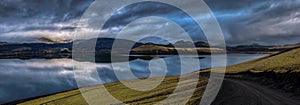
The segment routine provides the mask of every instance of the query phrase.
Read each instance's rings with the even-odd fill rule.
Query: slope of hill
[[[90,52],[95,49],[97,55],[95,56],[100,56],[100,57],[104,56],[110,58],[111,51],[113,44],[114,40],[119,42],[123,45],[134,44],[133,48],[142,45],[141,43],[137,43],[133,41],[123,39],[103,38],[99,38],[97,39],[91,39],[82,41],[78,40],[73,42],[65,43],[8,43],[0,42],[0,59],[11,59],[15,58],[24,59],[43,58],[47,59],[56,58],[71,58],[72,56],[72,52],[73,44],[84,44],[89,45],[96,44],[94,43],[92,42],[97,42],[95,48],[89,49],[86,47],[81,48],[81,51]],[[116,53],[128,52],[129,51],[124,51],[121,46],[120,46],[116,48]]]
[[[281,89],[285,91],[294,93],[300,96],[300,47],[296,47],[296,48],[291,49],[266,57],[247,62],[232,66],[227,67],[227,72],[226,70],[227,77],[231,78],[235,78],[248,80],[257,82],[262,84],[271,86],[273,88]],[[211,69],[215,72],[219,72],[218,69],[219,68],[217,68]],[[209,72],[209,70],[204,70],[206,71],[201,71],[204,72]]]
[[[200,74],[196,73],[188,74],[182,77],[183,80],[181,85],[178,85],[179,77],[177,76],[172,76],[164,78],[161,84],[157,87],[152,90],[148,91],[139,91],[133,90],[128,88],[120,82],[110,83],[102,85],[87,87],[81,89],[85,93],[80,93],[79,89],[66,92],[64,92],[45,97],[41,97],[37,99],[28,101],[20,104],[21,105],[37,105],[41,104],[54,105],[60,105],[64,104],[73,105],[86,105],[86,102],[81,94],[91,96],[94,104],[101,102],[103,104],[122,104],[117,102],[113,102],[106,98],[110,96],[103,96],[104,89],[103,86],[116,98],[121,101],[127,104],[135,104],[133,105],[142,104],[154,104],[160,101],[165,99],[173,92],[176,87],[180,87],[178,88],[183,91],[181,91],[176,94],[173,94],[170,102],[167,103],[180,104],[178,103],[182,102],[181,96],[191,92],[190,90],[192,89],[191,85],[197,83],[197,88],[195,89],[195,93],[189,101],[188,104],[196,103],[201,97],[204,92],[208,79],[207,77],[200,77],[198,82],[196,78],[195,80],[190,78]],[[151,84],[144,82],[146,83],[138,84],[140,86],[147,87]],[[161,79],[161,76],[156,78],[151,78],[151,80]],[[135,80],[130,80],[126,82],[135,82]],[[101,101],[97,98],[102,98]],[[103,102],[103,100],[105,100],[108,102]],[[14,102],[9,104],[15,104]]]
[[[183,54],[194,54],[194,51],[197,51],[198,54],[203,55],[211,54],[211,52],[218,53],[223,53],[224,51],[223,49],[219,48],[200,47],[192,48],[186,48],[182,47],[182,48],[169,47],[157,45],[142,45],[133,49],[132,48],[131,54],[139,54],[154,55],[156,54],[161,55],[165,55],[178,54],[178,52],[181,52]]]
[[[245,53],[254,54],[261,53],[268,54],[272,54],[280,52],[286,50],[297,47],[298,46],[300,45],[298,44],[283,45],[273,46],[269,46],[257,44],[251,44],[249,45],[240,45],[232,47],[233,46],[228,46],[227,48],[227,52],[230,53]]]
[[[300,48],[293,48],[295,49],[290,49],[279,53],[273,54],[273,55],[262,58],[247,62],[232,66],[227,67],[227,73],[239,73],[249,71],[255,73],[272,71],[291,72],[295,72],[299,71],[300,65]],[[216,68],[215,70],[217,70]]]

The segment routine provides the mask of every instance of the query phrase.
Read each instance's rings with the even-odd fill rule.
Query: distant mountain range
[[[273,46],[267,46],[258,44],[254,43],[256,44],[243,45],[233,46],[234,47],[230,46],[227,46],[227,52],[230,53],[248,53],[253,54],[253,53],[257,54],[258,53],[262,53],[262,54],[266,53],[270,54],[275,53],[286,50],[297,47],[298,46],[300,46],[300,43],[294,44],[285,45]]]
[[[103,38],[97,38],[99,39],[93,39],[81,41],[79,40],[74,42],[66,43],[14,43],[0,42],[0,54],[19,53],[45,53],[49,54],[66,53],[70,53],[72,50],[73,43],[76,44],[84,44],[89,45],[94,44],[90,42],[97,42],[95,48],[96,52],[99,52],[110,51],[112,48],[114,41],[118,41],[120,45],[116,45],[116,49],[122,50],[125,44],[126,45],[133,45],[132,49],[142,46],[148,45],[166,47],[170,47],[168,48],[175,47],[171,44],[165,45],[156,44],[152,43],[144,43],[136,42],[124,39]],[[179,46],[183,47],[192,45],[194,43],[181,41],[174,44],[175,46]],[[208,47],[208,44],[203,42],[199,42],[195,43],[196,47]],[[82,48],[82,51],[90,51],[92,50],[88,49]]]
[[[124,39],[102,38],[97,38],[99,39],[80,40],[68,43],[14,43],[0,42],[0,58],[19,58],[23,59],[38,58],[71,58],[72,54],[72,48],[73,44],[84,44],[89,45],[94,44],[90,42],[96,42],[96,46],[95,49],[79,48],[83,51],[90,51],[95,50],[97,56],[111,56],[111,51],[114,41],[118,41],[119,45],[114,49],[116,49],[112,54],[121,54],[130,52],[131,54],[152,55],[157,55],[155,54],[163,55],[176,54],[180,51],[184,53],[189,54],[193,49],[189,48],[189,46],[195,46],[199,54],[210,54],[212,51],[217,53],[225,50],[215,47],[209,47],[209,44],[204,42],[195,42],[195,43],[184,41],[180,41],[173,44],[169,44],[165,45],[152,43],[144,43],[136,42]],[[272,53],[281,51],[286,50],[294,46],[298,46],[299,44],[280,46],[265,46],[257,44],[250,45],[242,45],[231,47],[227,46],[227,53]],[[131,50],[129,51],[123,48],[129,45],[133,45]]]

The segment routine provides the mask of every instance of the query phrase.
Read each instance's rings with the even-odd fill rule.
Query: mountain
[[[182,54],[194,54],[193,50],[197,51],[198,54],[203,55],[211,54],[211,52],[217,53],[221,53],[225,50],[224,49],[213,47],[210,48],[208,43],[202,42],[195,42],[195,43],[188,41],[179,41],[173,44],[170,43],[166,45],[157,44],[151,43],[147,43],[142,45],[135,48],[130,52],[133,54],[138,54],[153,55],[157,55],[155,54],[162,55],[177,55],[179,51]]]
[[[197,47],[209,47],[209,44],[205,42],[196,42],[193,44]]]
[[[188,41],[179,41],[173,44],[170,43],[165,45],[152,43],[142,43],[128,40],[124,39],[102,38],[93,39],[85,40],[77,40],[72,42],[66,43],[55,43],[47,38],[43,38],[40,40],[47,40],[51,43],[12,43],[0,42],[0,59],[3,58],[7,59],[10,58],[19,58],[23,59],[40,58],[71,58],[72,49],[74,44],[85,45],[91,45],[96,44],[95,48],[91,48],[83,46],[76,52],[92,52],[94,49],[96,52],[96,56],[100,56],[109,58],[112,55],[120,55],[125,54],[129,52],[132,54],[149,55],[153,55],[157,54],[162,55],[167,55],[178,54],[178,50],[184,54],[191,54],[194,49],[200,54],[209,54],[212,52],[217,53],[221,53],[225,50],[217,47],[209,47],[209,44],[204,42],[197,42],[193,43]],[[227,53],[274,53],[289,49],[299,45],[299,44],[279,46],[265,46],[257,44],[250,45],[242,45],[231,47],[227,47]],[[115,47],[113,51],[112,50],[113,45],[115,42],[119,42]],[[132,48],[124,49],[130,45],[132,45]],[[189,48],[195,45],[196,49]],[[173,47],[176,46],[177,48]]]
[[[131,44],[135,46],[132,47],[134,48],[143,44],[132,41],[123,39],[103,38],[99,38],[97,39],[81,40],[73,41],[75,42],[63,43],[11,43],[1,42],[0,45],[0,52],[4,52],[19,51],[29,51],[44,53],[44,50],[51,49],[55,49],[66,48],[70,50],[72,50],[73,43],[76,44],[84,44],[89,45],[94,44],[90,42],[96,42],[96,48],[95,46],[96,51],[107,50],[113,49],[112,48],[114,41],[116,41],[120,42],[121,45],[127,45]],[[53,51],[53,53],[57,53],[59,52]],[[119,48],[123,46],[121,46],[116,47]],[[44,40],[48,40],[46,39],[44,38]]]
[[[104,38],[99,38],[97,39],[81,40],[74,41],[75,46],[77,43],[79,46],[82,45],[95,45],[95,51],[100,51],[98,52],[105,51],[110,51],[112,48],[114,43],[117,44],[113,47],[118,50],[122,50],[126,47],[128,47],[128,45],[133,45],[132,48],[135,48],[144,44],[137,42],[129,40],[123,39]],[[81,51],[90,51],[89,49],[82,48],[83,50]],[[97,43],[92,43],[92,42],[96,42]]]
[[[209,44],[205,42],[195,42],[195,43],[188,41],[179,41],[175,43],[174,42],[174,46],[182,47],[183,48],[187,48],[192,46],[199,47],[209,47]]]
[[[96,51],[96,56],[100,56],[109,58],[112,55],[121,54],[125,54],[129,52],[132,54],[140,54],[147,55],[162,54],[166,55],[171,54],[177,54],[177,50],[181,51],[188,54],[191,49],[186,49],[183,47],[193,46],[193,43],[191,42],[180,41],[175,43],[176,46],[181,46],[181,48],[174,49],[174,47],[172,44],[164,45],[149,43],[144,44],[139,42],[136,42],[124,39],[102,38],[93,39],[85,40],[76,40],[72,42],[66,43],[54,43],[57,42],[45,37],[39,39],[50,43],[12,43],[0,42],[0,58],[19,58],[23,59],[38,58],[71,58],[71,56],[73,45],[78,45],[83,48],[78,48],[79,52],[89,52]],[[210,51],[214,51],[207,48],[209,44],[202,42],[195,43],[196,47],[206,47],[204,48],[197,48],[196,50],[201,54],[210,54]],[[91,48],[84,46],[79,45],[91,45],[95,44],[95,48]],[[112,52],[113,43],[118,42],[115,47]],[[132,45],[132,48],[125,49],[128,45]],[[131,51],[129,50],[134,49]]]
[[[0,46],[1,45],[9,44],[7,42],[0,42]]]
[[[94,50],[96,51],[98,57],[99,56],[105,56],[109,57],[111,52],[112,44],[113,46],[114,41],[116,41],[120,42],[120,45],[127,45],[131,44],[135,46],[132,47],[134,48],[141,45],[141,43],[137,43],[133,41],[122,39],[102,38],[97,38],[99,39],[80,40],[82,41],[78,40],[73,42],[65,43],[6,43],[4,42],[0,43],[0,59],[3,58],[7,59],[10,58],[19,58],[23,59],[40,58],[71,58],[72,48],[73,48],[73,44],[83,44],[90,45],[94,44],[90,42],[96,42],[96,47],[92,49],[87,49],[87,47],[83,47],[80,51],[87,52]],[[117,46],[115,51],[117,52],[115,53],[121,53],[126,51],[122,49],[125,46]]]
[[[272,54],[277,53],[281,51],[287,50],[291,48],[293,48],[300,45],[295,44],[288,45],[274,46],[267,46],[254,43],[255,44],[245,45],[230,46],[226,46],[228,47],[226,48],[228,53],[244,53],[255,54],[259,53],[264,54]]]

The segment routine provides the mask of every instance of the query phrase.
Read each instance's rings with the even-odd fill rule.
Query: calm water
[[[83,62],[73,61],[70,59],[33,59],[29,60],[9,59],[0,59],[0,103],[3,103],[21,99],[44,95],[68,90],[73,89],[78,87],[74,78],[73,65],[75,63],[90,63],[88,62]],[[119,79],[115,76],[114,72],[122,73],[123,74],[121,78],[122,80],[127,79],[133,79],[126,75],[131,72],[137,77],[140,78],[159,76],[163,73],[160,69],[160,66],[155,66],[151,67],[152,71],[151,75],[149,68],[149,61],[145,60],[138,59],[129,62],[131,71],[120,67],[112,69],[112,64],[108,63],[101,63],[97,64],[97,71],[100,76],[102,80],[101,82],[92,77],[84,76],[79,76],[77,79],[91,82],[84,85],[92,85],[105,83],[110,82],[118,81]],[[210,62],[210,56],[202,56],[206,58],[200,59],[200,64],[194,64],[188,61],[195,59],[199,59],[191,56],[186,56],[182,63],[182,66],[186,66],[191,69],[181,71],[180,58],[177,56],[170,56],[157,60],[163,60],[166,65],[166,71],[162,71],[167,75],[178,75],[188,73],[201,69],[207,68],[211,68]],[[267,56],[263,54],[229,54],[227,57],[227,65],[232,65],[247,61],[258,58]],[[82,67],[77,72],[85,74],[90,74],[95,73],[92,68],[86,67]],[[217,63],[217,67],[221,65]],[[121,61],[119,64],[122,65]]]

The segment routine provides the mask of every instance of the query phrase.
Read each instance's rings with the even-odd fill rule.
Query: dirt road
[[[221,89],[218,95],[212,105],[300,105],[300,102],[299,97],[295,97],[290,94],[288,94],[279,90],[271,89],[268,87],[257,84],[252,82],[248,82],[240,80],[229,79],[225,79]]]

